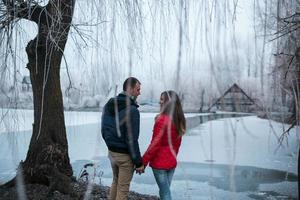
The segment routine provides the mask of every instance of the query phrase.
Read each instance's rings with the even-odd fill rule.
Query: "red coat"
[[[143,157],[143,163],[146,167],[149,162],[151,167],[157,169],[171,169],[176,167],[177,161],[176,157],[178,153],[181,142],[181,138],[178,134],[175,126],[168,115],[162,114],[155,121],[154,128],[151,142],[148,148]]]

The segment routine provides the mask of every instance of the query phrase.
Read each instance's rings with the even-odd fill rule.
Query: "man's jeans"
[[[108,200],[127,200],[129,191],[130,183],[132,179],[134,170],[134,166],[132,161],[129,155],[128,154],[118,153],[110,151],[109,150],[108,156],[110,160],[113,173],[113,181],[111,187],[109,196]]]
[[[154,176],[159,188],[159,192],[160,198],[162,200],[171,200],[171,194],[170,189],[171,183],[175,169],[165,170],[154,169],[152,168]]]

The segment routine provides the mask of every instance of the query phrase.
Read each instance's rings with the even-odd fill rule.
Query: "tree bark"
[[[296,68],[296,92],[295,96],[294,105],[293,115],[295,118],[295,125],[298,126],[300,125],[300,90],[299,92],[300,88],[300,47],[298,47],[295,54],[296,62],[295,66]],[[300,149],[299,147],[298,158],[298,198],[300,198],[300,175],[299,177],[300,169]],[[298,128],[296,126],[296,132]]]
[[[38,183],[53,186],[59,181],[63,184],[64,180],[69,180],[73,173],[68,154],[68,147],[64,117],[63,102],[60,81],[60,66],[73,15],[75,0],[50,0],[48,4],[41,9],[37,19],[30,19],[38,23],[38,35],[28,43],[26,50],[29,62],[26,67],[29,69],[32,86],[34,109],[34,119],[32,135],[26,159],[21,165],[23,171],[23,175],[25,183]]]

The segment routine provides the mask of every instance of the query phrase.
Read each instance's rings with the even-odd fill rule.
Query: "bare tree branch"
[[[45,16],[44,9],[45,8],[40,6],[35,2],[30,1],[10,0],[2,0],[2,5],[0,5],[2,9],[2,13],[5,6],[6,12],[7,13],[2,14],[0,19],[1,19],[6,16],[6,20],[3,21],[7,23],[8,23],[18,18],[25,19],[38,23],[39,23],[40,19]]]
[[[286,23],[300,23],[300,14],[299,12],[295,12],[295,13],[287,17],[281,18],[278,19],[281,20]]]

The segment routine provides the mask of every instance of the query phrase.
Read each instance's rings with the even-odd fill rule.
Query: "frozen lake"
[[[172,184],[172,192],[174,199],[248,199],[280,199],[297,198],[297,160],[299,144],[299,126],[290,131],[289,139],[284,141],[281,146],[277,145],[280,134],[287,126],[271,121],[260,119],[254,116],[247,116],[214,120],[197,125],[184,136],[178,157],[179,163]],[[111,184],[112,175],[105,145],[100,132],[100,113],[94,112],[66,112],[67,135],[69,144],[69,153],[75,176],[79,173],[85,163],[94,162],[97,166],[96,171],[97,177],[94,181],[107,185]],[[25,159],[31,134],[31,124],[33,120],[32,111],[28,110],[22,110],[6,112],[3,109],[1,113],[13,118],[5,118],[0,123],[0,182],[4,182],[13,176],[19,161]],[[141,193],[159,194],[151,169],[147,168],[146,173],[140,176],[135,174],[130,189]],[[141,153],[145,151],[150,141],[155,113],[141,113],[141,122],[140,145]],[[196,114],[186,114],[188,118]]]

